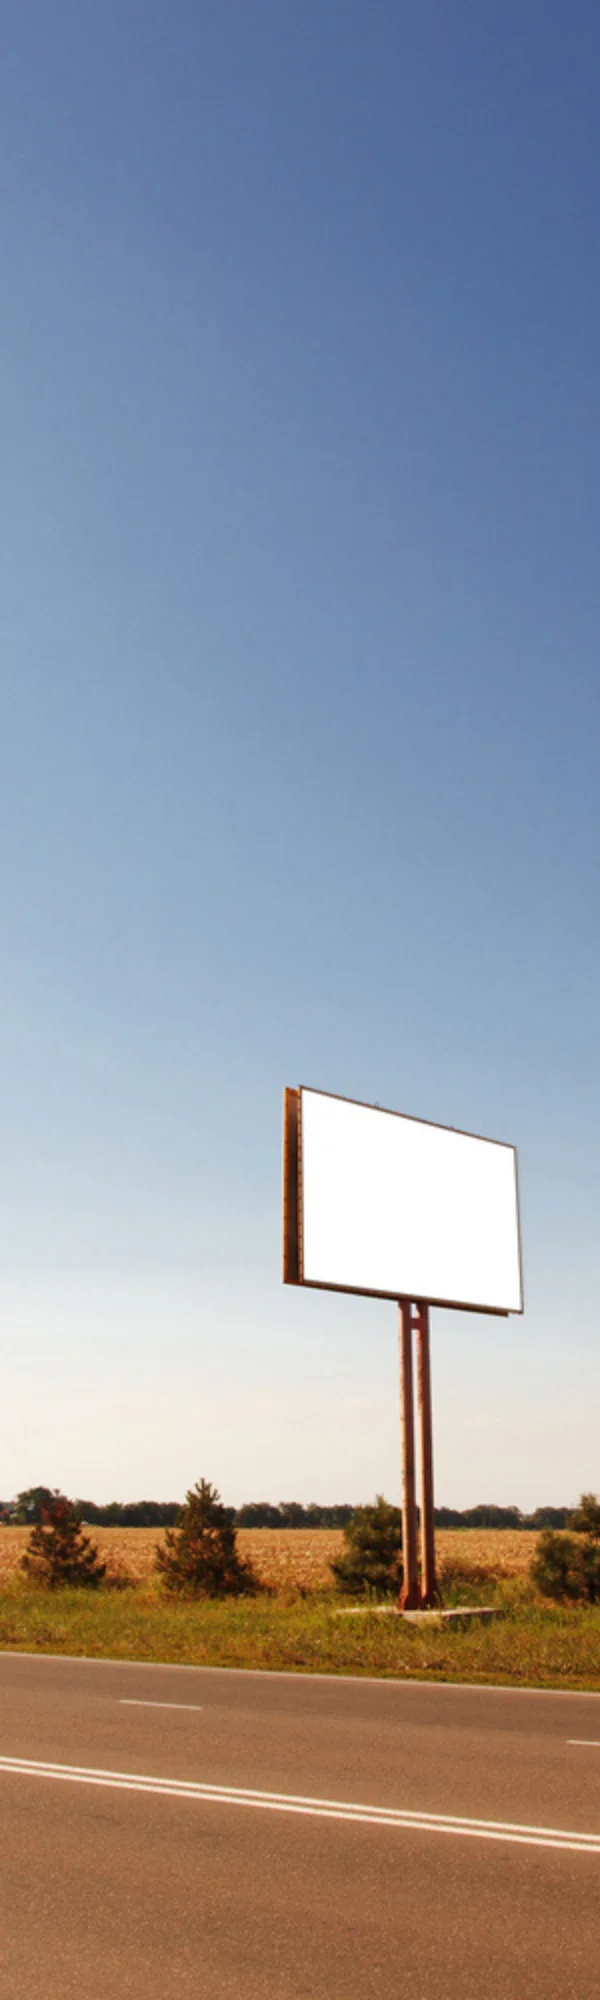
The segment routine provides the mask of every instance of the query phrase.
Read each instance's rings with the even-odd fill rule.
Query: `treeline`
[[[241,1528],[303,1529],[344,1528],[354,1518],[355,1508],[352,1504],[323,1505],[292,1502],[275,1504],[264,1501],[226,1509],[228,1519]],[[571,1511],[568,1507],[541,1507],[526,1515],[516,1507],[500,1507],[493,1504],[480,1504],[464,1511],[441,1507],[435,1508],[435,1523],[438,1528],[541,1530],[545,1528],[563,1529],[567,1526]],[[112,1502],[105,1506],[80,1498],[75,1501],[74,1510],[79,1519],[87,1524],[100,1526],[160,1528],[175,1525],[183,1503],[146,1500],[128,1503]],[[42,1520],[43,1510],[55,1498],[50,1488],[36,1487],[20,1493],[15,1500],[0,1504],[0,1521],[34,1526]]]
[[[112,1502],[104,1506],[78,1497],[73,1504],[73,1513],[83,1523],[112,1527],[140,1527],[159,1528],[173,1525],[178,1519],[182,1503],[175,1501],[163,1503],[147,1500],[128,1503]],[[12,1502],[0,1503],[0,1520],[21,1525],[38,1525],[43,1521],[44,1513],[56,1498],[56,1492],[43,1486],[22,1491]]]
[[[112,1502],[105,1506],[78,1498],[74,1504],[74,1511],[85,1524],[121,1527],[142,1527],[157,1528],[174,1525],[181,1510],[181,1502],[159,1502],[143,1500],[129,1503]]]
[[[572,1509],[565,1507],[541,1506],[531,1513],[523,1513],[516,1507],[501,1507],[491,1504],[480,1504],[470,1509],[460,1511],[444,1507],[434,1509],[435,1525],[440,1528],[463,1528],[541,1530],[548,1526],[557,1529],[566,1528]]]
[[[250,1528],[265,1527],[279,1529],[343,1528],[353,1519],[354,1507],[349,1503],[326,1506],[313,1503],[306,1505],[296,1502],[274,1504],[266,1502],[246,1503],[236,1511],[234,1517],[236,1526]]]
[[[541,1530],[545,1527],[564,1528],[572,1511],[567,1507],[540,1507],[530,1514],[524,1514],[516,1507],[501,1507],[490,1503],[478,1505],[463,1511],[442,1507],[434,1509],[435,1525],[440,1528],[501,1528]],[[345,1527],[354,1517],[356,1508],[348,1504],[333,1506],[303,1505],[299,1503],[281,1503],[277,1506],[264,1502],[247,1504],[231,1514],[238,1527],[308,1528],[315,1527]]]
[[[237,1527],[308,1528],[343,1528],[353,1517],[354,1509],[351,1504],[321,1506],[316,1503],[247,1503],[239,1509],[228,1507],[225,1511],[228,1519]],[[148,1500],[126,1503],[112,1502],[104,1506],[83,1498],[78,1498],[73,1502],[74,1511],[79,1519],[89,1525],[123,1527],[141,1527],[158,1528],[176,1524],[183,1502],[159,1502]],[[30,1525],[41,1523],[43,1512],[56,1497],[50,1488],[36,1487],[20,1493],[12,1502],[0,1503],[0,1518],[15,1524]]]

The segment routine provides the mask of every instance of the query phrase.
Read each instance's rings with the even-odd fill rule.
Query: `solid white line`
[[[409,1831],[420,1831],[491,1840],[502,1840],[515,1844],[600,1854],[600,1834],[472,1818],[351,1802],[275,1793],[250,1789],[59,1764],[19,1758],[0,1757],[0,1770],[8,1774],[52,1779],[209,1803],[285,1812],[289,1814],[347,1821]]]
[[[596,1739],[567,1739],[569,1744],[585,1747],[600,1747],[600,1740]]]
[[[180,1710],[190,1710],[196,1712],[203,1712],[203,1705],[162,1701],[156,1701],[131,1698],[120,1698],[119,1705],[125,1705],[142,1706],[154,1708],[164,1708]]]
[[[120,1660],[91,1655],[44,1654],[12,1648],[0,1648],[0,1660],[36,1660],[41,1666],[46,1660],[70,1665],[102,1667],[124,1670],[167,1672],[190,1672],[203,1675],[218,1674],[231,1680],[237,1677],[256,1678],[266,1681],[283,1680],[289,1683],[317,1682],[333,1687],[337,1685],[427,1689],[433,1692],[516,1695],[575,1700],[600,1700],[600,1690],[588,1689],[542,1688],[521,1684],[470,1682],[403,1676],[322,1673],[291,1668],[287,1670],[251,1669],[191,1664],[185,1662]]]

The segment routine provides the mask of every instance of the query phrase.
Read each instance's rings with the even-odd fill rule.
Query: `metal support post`
[[[433,1455],[429,1316],[428,1304],[419,1301],[415,1308],[415,1315],[420,1446],[421,1531],[421,1602],[424,1607],[432,1606],[440,1600],[436,1581],[434,1519]]]
[[[417,1564],[417,1524],[415,1486],[414,1399],[413,1392],[412,1335],[412,1316],[410,1302],[399,1300],[399,1348],[401,1404],[403,1553],[403,1580],[399,1603],[400,1609],[416,1609],[421,1603]]]

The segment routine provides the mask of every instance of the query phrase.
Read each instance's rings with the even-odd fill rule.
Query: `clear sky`
[[[455,0],[102,0],[4,0],[1,28],[3,599],[1,776],[2,1094],[0,1495],[41,1481],[90,1498],[177,1497],[203,1474],[230,1500],[397,1498],[400,1478],[395,1311],[391,1304],[283,1289],[280,1276],[280,1135],[282,1086],[302,1082],[514,1142],[519,1147],[526,1303],[523,1320],[433,1314],[437,1497],[442,1504],[563,1502],[600,1485],[598,944],[600,137],[600,16],[592,0]]]

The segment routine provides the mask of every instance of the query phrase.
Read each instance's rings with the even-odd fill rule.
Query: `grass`
[[[343,1617],[331,1592],[302,1597],[261,1596],[246,1600],[185,1602],[165,1596],[158,1585],[141,1584],[125,1590],[92,1592],[69,1589],[53,1594],[14,1580],[0,1590],[0,1648],[124,1660],[389,1677],[579,1689],[600,1689],[600,1608],[563,1608],[536,1600],[528,1587],[519,1581],[498,1586],[504,1615],[490,1624],[452,1630],[413,1627],[370,1609],[359,1617]]]
[[[240,1552],[251,1559],[265,1588],[255,1599],[192,1602],[169,1598],[151,1572],[158,1532],[144,1529],[94,1529],[92,1538],[128,1587],[94,1592],[69,1589],[53,1594],[28,1584],[18,1571],[28,1535],[27,1529],[0,1528],[0,1648],[104,1658],[309,1672],[600,1690],[600,1607],[561,1607],[538,1598],[527,1579],[537,1537],[522,1531],[440,1531],[436,1537],[445,1604],[496,1602],[504,1614],[490,1624],[452,1630],[413,1627],[370,1610],[358,1617],[340,1616],[341,1602],[332,1591],[330,1563],[344,1542],[340,1531],[239,1531]]]

